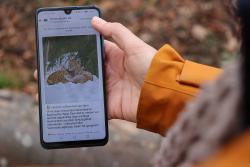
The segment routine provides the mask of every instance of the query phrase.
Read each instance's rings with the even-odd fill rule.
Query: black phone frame
[[[100,33],[101,49],[101,54],[103,81],[103,92],[105,119],[105,132],[106,136],[102,139],[92,140],[69,141],[65,142],[56,142],[46,143],[43,139],[43,132],[42,111],[42,105],[41,90],[40,69],[40,61],[39,56],[40,58],[39,50],[39,46],[38,19],[38,15],[40,12],[47,11],[75,10],[94,9],[98,11],[99,15],[100,18],[101,16],[101,11],[98,7],[94,6],[70,6],[66,7],[58,7],[40,8],[36,10],[35,24],[36,36],[36,48],[37,56],[38,78],[38,83],[39,103],[39,116],[40,136],[40,142],[43,148],[48,149],[56,149],[69,148],[82,147],[103,146],[107,144],[109,138],[108,125],[107,105],[106,94],[105,74],[104,61],[104,56],[105,58],[104,51],[104,40],[102,35]]]

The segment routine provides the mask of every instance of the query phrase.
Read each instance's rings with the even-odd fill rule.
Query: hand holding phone
[[[107,22],[97,17],[93,17],[92,21],[92,25],[99,33],[104,35],[113,39],[114,42],[112,42],[105,40],[105,55],[106,79],[108,110],[108,114],[110,119],[121,119],[133,122],[136,122],[137,107],[141,86],[152,59],[156,52],[156,50],[141,40],[137,37],[129,30],[119,23],[115,23]],[[35,72],[35,78],[37,78],[37,72]]]
[[[108,114],[110,119],[120,119],[136,123],[137,110],[140,93],[143,82],[152,60],[157,51],[156,49],[147,44],[135,35],[128,29],[120,23],[107,22],[99,17],[94,17],[92,21],[93,27],[101,34],[112,39],[113,42],[106,40],[104,41],[105,57],[106,80],[108,109]]]
[[[91,26],[91,21],[94,16],[100,17],[100,12],[98,8],[94,7],[67,7],[63,8],[45,8],[37,10],[36,22],[38,62],[39,98],[40,128],[42,146],[46,148],[57,148],[104,145],[108,139],[108,132],[106,106],[105,95],[103,62],[104,58],[103,51],[103,41],[102,36]]]

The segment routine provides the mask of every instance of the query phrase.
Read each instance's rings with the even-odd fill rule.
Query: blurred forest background
[[[220,67],[228,61],[232,60],[239,52],[239,47],[240,43],[236,35],[238,30],[236,19],[229,15],[227,11],[229,3],[227,0],[0,0],[0,117],[0,167],[4,167],[18,165],[30,165],[85,166],[134,167],[141,166],[145,167],[150,166],[150,161],[159,147],[160,143],[161,137],[156,134],[137,129],[134,124],[118,120],[109,121],[110,141],[105,147],[91,148],[81,148],[49,151],[42,149],[39,143],[38,116],[38,112],[33,112],[38,110],[37,104],[32,96],[37,92],[37,84],[33,77],[33,72],[36,67],[35,26],[35,8],[50,6],[83,5],[95,4],[103,10],[103,17],[109,21],[121,22],[146,42],[158,49],[166,43],[169,43],[175,48],[186,58],[203,63]]]
[[[238,55],[239,43],[235,34],[237,27],[235,18],[229,15],[224,1],[212,0],[201,0],[197,1],[193,0],[114,0],[48,0],[0,0],[0,88],[6,88],[20,90],[33,95],[37,89],[36,83],[33,78],[33,72],[36,67],[35,37],[34,18],[36,8],[48,6],[83,5],[95,4],[102,9],[104,18],[110,21],[120,22],[145,41],[158,49],[165,43],[169,43],[181,53],[186,58],[210,65],[218,66]]]

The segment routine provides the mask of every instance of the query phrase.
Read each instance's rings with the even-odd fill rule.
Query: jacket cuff
[[[222,72],[222,70],[220,69],[205,65],[186,60],[183,66],[183,68],[179,76],[177,76],[177,81],[183,84],[190,85],[197,87],[201,87],[199,86],[201,85],[211,80],[212,80]]]
[[[220,72],[218,69],[184,60],[172,47],[168,45],[164,45],[157,53],[153,59],[149,70],[144,81],[141,92],[138,105],[137,116],[137,127],[143,129],[164,135],[167,129],[170,128],[175,121],[187,102],[191,99],[198,93],[200,84],[215,78]]]

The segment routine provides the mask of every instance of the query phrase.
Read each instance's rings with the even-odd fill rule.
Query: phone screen
[[[59,10],[40,11],[37,15],[37,23],[38,47],[40,94],[40,119],[42,127],[42,138],[45,143],[96,140],[100,140],[105,138],[107,134],[106,129],[105,116],[104,91],[102,61],[102,43],[100,34],[91,26],[91,19],[95,16],[99,16],[99,11],[96,9],[76,9],[71,11]]]

